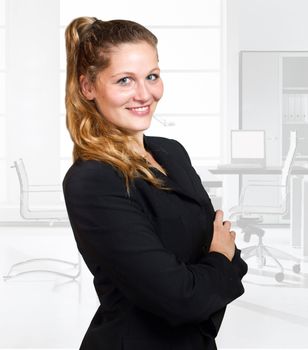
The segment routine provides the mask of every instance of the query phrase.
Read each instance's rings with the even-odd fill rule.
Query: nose
[[[146,101],[150,99],[151,98],[151,94],[149,88],[146,83],[147,82],[138,82],[138,84],[136,84],[136,87],[134,96],[134,100],[139,101]]]

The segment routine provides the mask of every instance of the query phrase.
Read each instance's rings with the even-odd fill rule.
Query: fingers
[[[231,222],[229,221],[225,221],[224,220],[223,225],[226,229],[230,231],[231,227]]]
[[[215,218],[215,222],[217,223],[221,223],[222,225],[223,220],[223,216],[224,214],[222,210],[217,210],[216,213]]]
[[[233,237],[234,241],[236,237],[236,232],[234,231],[230,231],[230,235]]]
[[[222,225],[228,230],[230,230],[231,226],[231,222],[229,221],[223,221],[223,216],[224,214],[222,210],[217,210],[216,213],[215,219],[214,223],[217,225]]]
[[[211,244],[209,250],[210,252],[214,251],[219,252],[223,254],[231,261],[234,255],[235,251],[235,231],[231,231],[231,221],[223,221],[223,216],[224,214],[222,210],[217,210],[215,217],[213,231],[213,236]]]

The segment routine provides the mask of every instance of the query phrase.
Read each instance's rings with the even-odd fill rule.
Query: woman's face
[[[81,83],[82,89],[86,97],[91,100],[95,100],[97,107],[106,120],[127,131],[132,135],[142,135],[144,130],[149,128],[153,114],[159,101],[163,94],[163,84],[160,78],[160,70],[158,66],[158,61],[156,49],[144,41],[137,43],[126,43],[112,49],[109,66],[97,75],[96,83],[92,87],[86,80],[81,77]]]

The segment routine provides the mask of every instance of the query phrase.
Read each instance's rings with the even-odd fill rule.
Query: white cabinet
[[[295,130],[297,133],[296,163],[304,163],[308,161],[308,58],[307,54],[302,53],[300,56],[288,53],[288,55],[283,55],[281,58],[282,84],[281,88],[282,100],[282,158],[284,158],[287,152],[289,143],[288,136],[291,130]]]

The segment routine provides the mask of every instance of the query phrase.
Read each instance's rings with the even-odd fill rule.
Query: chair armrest
[[[28,191],[23,191],[26,192],[61,192],[62,194],[62,186],[60,185],[30,185]]]

